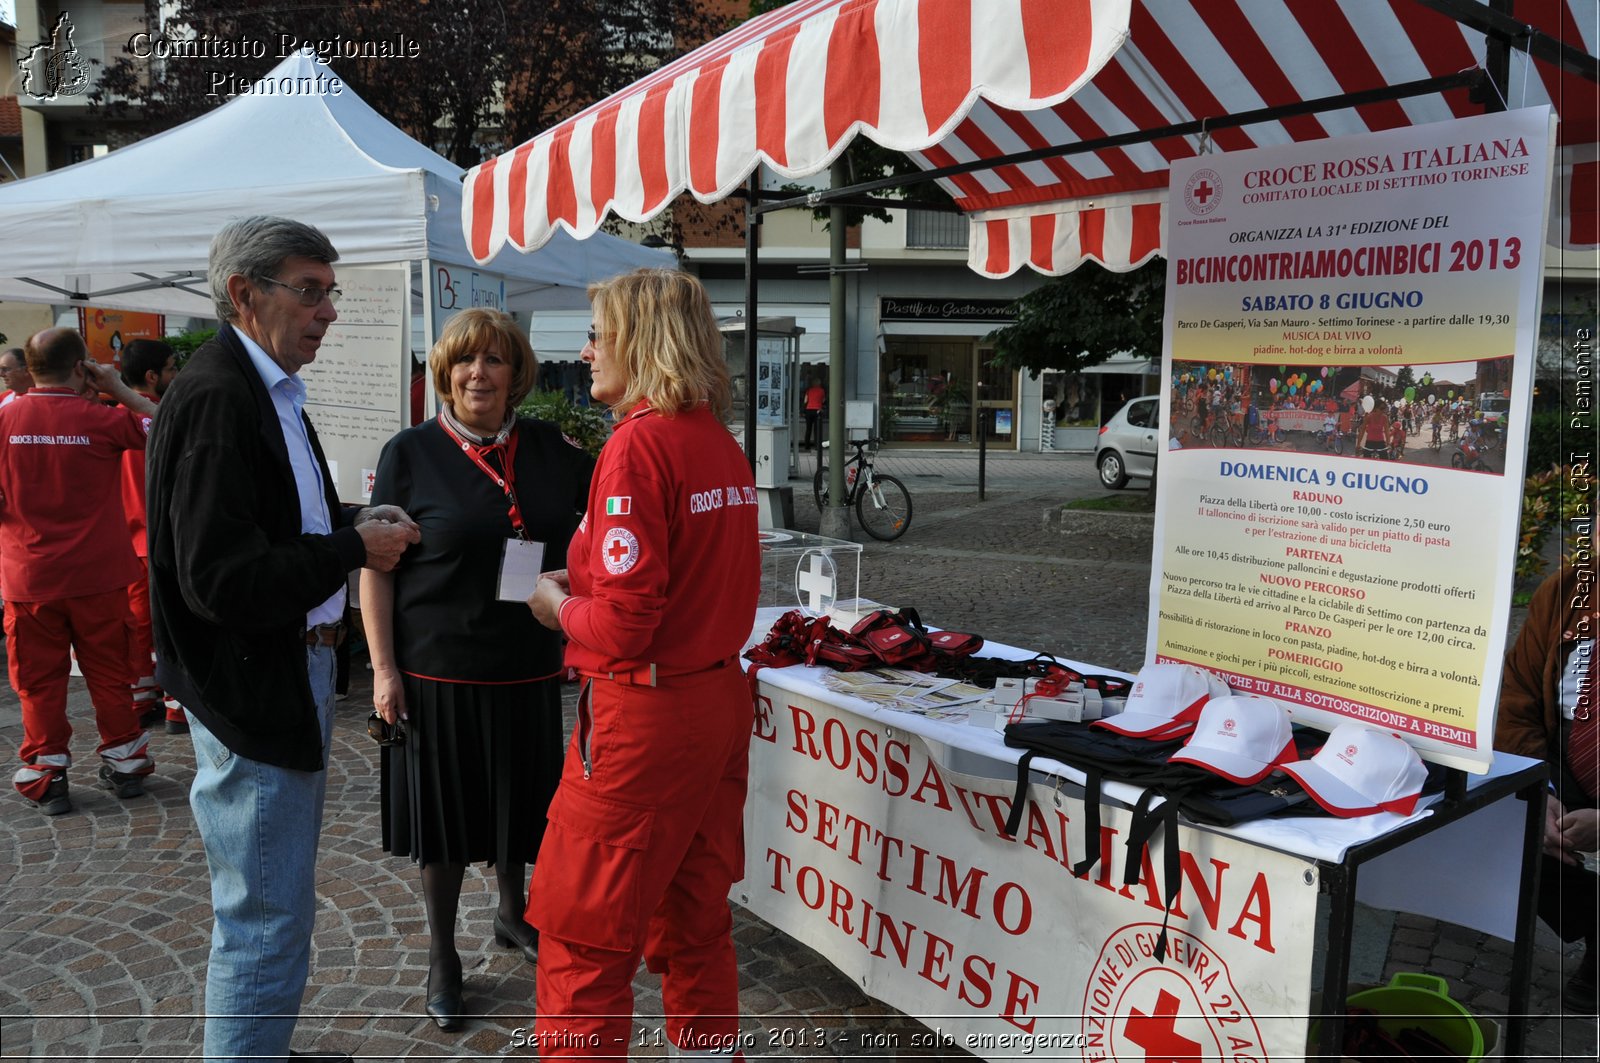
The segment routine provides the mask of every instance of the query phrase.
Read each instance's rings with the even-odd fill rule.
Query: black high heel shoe
[[[507,924],[497,912],[493,924],[494,940],[503,947],[520,949],[529,963],[537,963],[537,952],[538,934],[537,930],[519,918],[515,926]]]
[[[426,1013],[441,1030],[448,1032],[459,1030],[463,1024],[462,1014],[463,979],[459,961],[453,977],[442,979],[445,983],[438,992],[434,992],[434,970],[430,967],[427,987],[428,995],[425,1006]]]

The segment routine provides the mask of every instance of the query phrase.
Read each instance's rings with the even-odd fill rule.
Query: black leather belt
[[[344,642],[349,626],[343,622],[329,624],[323,624],[305,629],[303,633],[305,642],[308,647],[322,646],[327,647],[338,647]]]

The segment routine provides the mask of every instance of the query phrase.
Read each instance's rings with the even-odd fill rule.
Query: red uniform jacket
[[[565,663],[585,672],[621,671],[654,664],[665,674],[699,671],[737,653],[751,632],[760,585],[757,502],[750,465],[727,429],[704,407],[667,418],[642,405],[625,417],[603,448],[590,489],[588,511],[568,550],[571,597],[562,606],[560,620],[570,640]]]
[[[145,456],[142,448],[136,451],[128,451],[123,454],[122,463],[121,496],[126,518],[126,526],[136,555],[141,558],[148,558],[145,471]]]
[[[84,399],[67,388],[36,388],[0,411],[0,586],[6,599],[20,602],[47,601],[101,593],[129,585],[140,571],[130,544],[118,487],[123,451],[143,449],[151,420],[124,409],[114,409]]]

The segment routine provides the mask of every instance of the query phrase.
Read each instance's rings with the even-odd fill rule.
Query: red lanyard
[[[466,440],[453,430],[441,416],[437,421],[449,437],[459,445],[465,455],[504,492],[509,503],[508,514],[512,527],[518,538],[526,540],[527,536],[515,490],[515,458],[519,434],[514,425],[503,448],[497,445],[479,445]],[[497,451],[503,451],[504,473],[498,472],[485,460],[486,455]]]

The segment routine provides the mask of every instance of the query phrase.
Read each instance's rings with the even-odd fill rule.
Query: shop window
[[[1044,400],[1054,400],[1054,425],[1059,428],[1090,427],[1098,428],[1100,424],[1100,380],[1098,374],[1066,373],[1044,373]]]
[[[972,429],[972,375],[973,349],[970,342],[889,338],[882,362],[882,378],[880,388],[879,433],[885,440],[899,442],[970,442]]]

